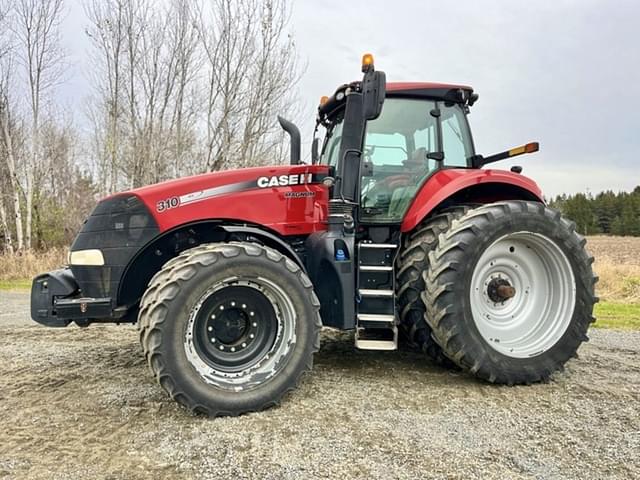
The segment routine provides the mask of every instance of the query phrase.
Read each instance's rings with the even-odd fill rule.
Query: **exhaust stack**
[[[291,153],[290,154],[290,165],[296,165],[300,163],[301,149],[301,139],[300,132],[297,126],[293,123],[287,120],[281,116],[278,116],[278,121],[283,129],[285,131],[289,134],[290,138]]]

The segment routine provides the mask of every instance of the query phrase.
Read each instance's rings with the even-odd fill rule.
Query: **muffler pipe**
[[[278,115],[278,121],[285,132],[289,133],[290,139],[290,147],[291,151],[290,156],[290,165],[296,165],[300,163],[301,149],[301,139],[300,132],[297,126],[293,123]]]

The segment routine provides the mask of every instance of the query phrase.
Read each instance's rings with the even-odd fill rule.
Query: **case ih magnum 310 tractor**
[[[300,137],[296,126],[280,118],[280,122],[291,137],[291,164],[203,174],[131,190],[103,199],[85,222],[71,248],[68,267],[40,275],[33,282],[31,303],[32,319],[44,325],[62,327],[74,322],[82,327],[97,322],[138,323],[143,352],[154,377],[173,399],[195,412],[211,415],[235,415],[276,405],[312,365],[322,325],[355,332],[355,346],[360,349],[394,350],[400,335],[439,363],[456,365],[489,382],[513,385],[544,381],[576,353],[593,319],[595,281],[584,239],[576,233],[573,224],[545,205],[539,187],[515,166],[509,171],[483,169],[483,165],[539,149],[535,143],[487,157],[475,153],[467,120],[468,111],[478,97],[469,86],[427,83],[386,83],[384,72],[375,71],[371,55],[363,56],[363,80],[340,86],[332,96],[321,100],[316,124],[327,129],[320,153],[314,140],[312,165],[300,164]]]

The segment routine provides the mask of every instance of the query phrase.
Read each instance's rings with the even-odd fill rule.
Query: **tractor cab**
[[[362,152],[361,176],[359,186],[360,221],[367,223],[400,223],[419,188],[432,173],[441,168],[470,168],[475,152],[466,116],[469,110],[465,94],[455,96],[449,92],[472,92],[469,87],[425,83],[411,84],[391,83],[386,86],[386,97],[379,116],[365,123]],[[319,162],[334,169],[338,167],[345,114],[342,107],[325,120],[326,134]],[[453,99],[458,101],[447,100],[447,95]]]

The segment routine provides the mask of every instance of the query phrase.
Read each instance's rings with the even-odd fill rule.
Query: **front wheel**
[[[593,260],[584,249],[585,240],[575,232],[574,225],[552,209],[535,202],[510,201],[482,206],[469,212],[453,223],[451,229],[440,237],[438,246],[431,253],[423,299],[427,309],[426,319],[430,323],[435,338],[449,357],[462,367],[491,382],[513,384],[544,381],[574,355],[581,343],[587,339],[586,332],[593,319],[595,277],[591,267]]]
[[[154,376],[171,397],[191,410],[212,416],[233,415],[260,410],[278,403],[284,394],[296,386],[303,372],[311,368],[313,353],[318,350],[320,329],[319,304],[309,279],[295,263],[275,250],[255,244],[242,243],[204,245],[185,252],[169,262],[152,280],[142,300],[139,320],[143,350]]]

